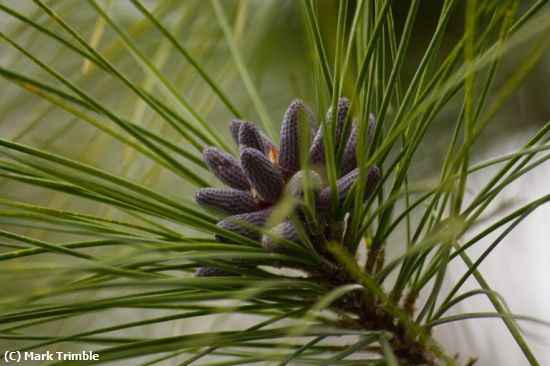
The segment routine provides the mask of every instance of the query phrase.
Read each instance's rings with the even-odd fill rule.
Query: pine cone
[[[271,210],[281,199],[283,195],[290,195],[298,201],[293,215],[301,222],[307,236],[314,232],[304,218],[304,208],[302,200],[304,187],[304,174],[308,174],[308,182],[315,199],[317,221],[322,226],[331,226],[335,219],[332,215],[332,204],[330,187],[323,181],[325,156],[322,127],[317,128],[315,116],[309,107],[301,100],[293,100],[284,116],[281,131],[280,152],[269,138],[250,122],[241,120],[232,120],[229,124],[231,135],[241,151],[238,159],[214,147],[207,147],[204,151],[204,159],[211,172],[221,181],[232,188],[203,188],[196,193],[195,200],[202,205],[230,215],[218,223],[218,227],[258,242],[267,251],[290,254],[291,250],[283,241],[288,241],[301,245],[300,240],[292,221],[287,218],[273,227],[266,227]],[[353,122],[349,137],[342,136],[346,120],[349,116],[350,101],[346,98],[340,98],[338,104],[337,115],[335,119],[335,152],[346,137],[345,146],[340,171],[340,176],[337,182],[338,199],[341,203],[350,192],[359,174],[359,170],[356,166],[357,122]],[[378,167],[374,166],[368,170],[365,182],[364,199],[368,198],[374,191],[380,178]],[[217,276],[234,275],[227,271],[213,267],[202,267],[197,270],[196,276]],[[318,170],[302,171],[300,147],[305,141],[311,166]],[[371,114],[368,123],[368,145],[370,145],[374,128],[374,118]],[[218,242],[232,242],[232,240],[222,235],[215,235]],[[332,112],[330,109],[325,117],[330,131]],[[261,235],[265,230],[269,230],[269,235]],[[307,134],[301,138],[300,133]]]

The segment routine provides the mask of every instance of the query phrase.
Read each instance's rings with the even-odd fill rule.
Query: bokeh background
[[[293,0],[227,0],[223,5],[251,76],[272,121],[278,129],[287,106],[294,97],[304,99],[323,117],[316,100],[312,53],[300,3]],[[0,135],[5,138],[46,149],[125,176],[185,201],[191,201],[194,188],[86,122],[69,114],[7,80],[0,77]],[[480,269],[495,290],[503,295],[512,311],[550,320],[550,207],[542,207],[516,228],[483,264]],[[117,113],[149,129],[157,131],[177,144],[185,144],[162,119],[119,82],[69,50],[4,11],[0,13],[0,30],[16,39],[34,55],[87,91]],[[209,2],[197,0],[171,1],[144,2],[210,74],[249,120],[260,121],[232,59]],[[112,16],[139,48],[186,100],[229,143],[227,123],[232,116],[211,93],[192,68],[159,32],[131,5],[123,1],[106,1],[98,3]],[[516,150],[550,119],[550,58],[548,54],[500,111],[475,146],[474,161],[480,161]],[[47,2],[130,79],[169,103],[175,102],[139,64],[113,31],[85,1],[68,0]],[[526,362],[500,319],[486,319],[447,324],[436,328],[435,334],[448,348],[464,357],[471,355],[479,357],[479,365],[522,365]],[[411,180],[429,183],[437,178],[460,105],[450,102],[439,115],[424,144],[419,148]],[[113,217],[125,217],[123,212],[115,212],[103,205],[0,178],[1,197],[15,199],[23,197],[31,203]],[[550,192],[550,165],[545,163],[506,189],[488,212],[501,213],[520,203],[525,203]],[[441,1],[424,1],[421,5],[402,75],[404,85],[410,80],[435,28],[441,5]],[[56,83],[5,42],[0,42],[0,66],[45,82]],[[322,35],[328,55],[333,54],[336,28],[337,1],[319,0],[317,4]],[[550,364],[550,332],[548,327],[522,323],[527,338],[542,364]],[[46,240],[71,237],[71,233],[53,233],[12,217],[0,216],[0,226]],[[57,26],[30,1],[0,0],[2,5],[27,16],[51,31],[62,34]],[[514,70],[521,55],[531,45],[528,41],[505,57],[499,68],[495,85],[502,85]],[[444,56],[462,36],[464,21],[460,5],[449,25],[441,52]],[[457,312],[491,311],[489,302],[475,298],[458,306]],[[409,2],[396,1],[392,7],[398,31],[403,26]],[[491,171],[473,175],[467,188],[472,197],[489,178]],[[451,267],[446,285],[449,289],[466,269],[457,263]],[[173,324],[170,333],[188,332],[205,324]],[[14,291],[19,279],[3,276],[2,291]],[[394,236],[390,246],[399,251],[399,236]],[[49,285],[38,277],[34,283],[37,288]],[[520,9],[527,9],[533,2],[520,0]],[[93,319],[96,324],[109,324],[111,319]],[[212,185],[217,184],[211,175],[202,174]],[[353,80],[347,80],[344,90],[349,93]],[[227,326],[243,319],[225,319]],[[166,331],[151,328],[149,336]],[[473,250],[474,257],[485,249],[481,246]],[[66,327],[77,327],[82,324],[66,323]],[[111,312],[112,319],[123,315]]]

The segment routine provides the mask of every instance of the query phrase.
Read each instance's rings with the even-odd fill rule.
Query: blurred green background
[[[278,129],[284,113],[292,99],[300,98],[309,103],[322,119],[324,114],[316,99],[316,82],[313,71],[314,54],[308,43],[308,35],[300,2],[293,0],[227,0],[222,3],[249,72],[274,125]],[[5,138],[52,151],[144,183],[181,201],[191,201],[195,188],[150,160],[90,125],[4,78],[0,78],[0,135]],[[0,28],[43,62],[75,83],[114,112],[183,146],[187,144],[181,137],[122,83],[58,43],[4,11],[0,13]],[[149,1],[144,3],[231,98],[245,119],[259,123],[260,119],[232,58],[209,2],[200,0],[170,1]],[[212,93],[210,89],[163,35],[129,3],[115,0],[99,2],[140,50],[178,92],[179,97],[187,101],[227,143],[231,145],[227,123],[233,116]],[[476,146],[477,153],[472,160],[506,151],[525,142],[530,134],[550,119],[550,58],[547,54],[521,87],[499,112]],[[179,108],[177,101],[146,72],[112,29],[86,1],[48,1],[59,14],[128,78],[175,108]],[[462,96],[458,95],[439,115],[420,150],[412,174],[413,179],[428,180],[437,176],[459,111]],[[0,178],[1,197],[12,199],[25,197],[26,202],[116,218],[128,218],[127,214],[98,203]],[[435,28],[441,1],[422,1],[401,78],[404,86],[412,76]],[[55,86],[61,86],[3,40],[0,44],[0,66]],[[48,240],[85,238],[82,233],[53,232],[15,217],[0,217],[0,227]],[[328,56],[333,55],[338,3],[332,0],[320,0],[316,2],[321,22],[321,31]],[[2,6],[23,14],[48,30],[69,39],[44,13],[29,1],[1,0]],[[500,66],[495,85],[502,85],[515,70],[518,61],[531,44],[526,42],[507,55]],[[464,21],[460,8],[452,18],[441,51],[443,57],[462,36]],[[407,15],[408,1],[395,1],[392,9],[399,32]],[[18,282],[27,284],[28,280],[11,276],[0,285],[5,290],[17,290]],[[209,174],[199,170],[200,175],[212,185],[220,184]],[[349,94],[353,80],[349,77],[344,86],[344,95]],[[520,1],[520,9],[527,9],[533,1]],[[36,278],[36,288],[49,285]],[[188,229],[173,226],[177,231],[192,233]],[[93,116],[105,122],[102,116]],[[350,1],[351,9],[356,1]]]

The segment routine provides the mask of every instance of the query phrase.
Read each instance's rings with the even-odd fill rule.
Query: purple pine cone
[[[276,236],[270,237],[266,235],[263,236],[261,243],[263,248],[269,252],[280,253],[289,253],[290,249],[281,242],[277,237],[296,243],[300,243],[299,237],[294,226],[291,221],[287,220],[271,229],[270,232]]]
[[[289,176],[299,170],[300,166],[300,132],[305,130],[307,134],[307,143],[308,149],[312,138],[315,133],[316,124],[314,115],[310,108],[301,100],[296,99],[292,102],[285,114],[281,128],[281,142],[278,163],[279,167]]]
[[[257,127],[249,122],[243,121],[241,124],[239,131],[239,148],[252,148],[265,153],[267,147],[264,144],[261,137],[260,132]]]
[[[256,241],[260,241],[261,235],[258,231],[253,230],[250,226],[255,226],[259,228],[263,227],[266,222],[269,215],[269,210],[263,210],[255,212],[231,216],[217,223],[217,226],[224,229],[244,236]],[[216,235],[216,241],[223,242],[229,243],[233,241],[220,235]]]
[[[265,155],[261,153],[257,150],[252,148],[244,148],[241,152],[240,158],[242,168],[247,179],[250,184],[259,195],[266,201],[270,203],[273,203],[277,201],[281,195],[283,188],[283,179],[281,174]]]
[[[357,179],[359,174],[359,168],[356,168],[344,176],[338,179],[337,183],[339,200],[344,200],[351,188]],[[378,182],[380,177],[379,169],[375,166],[373,166],[368,171],[365,183],[364,199],[368,198],[372,193]],[[330,188],[325,188],[328,189],[330,192]]]
[[[271,149],[276,149],[275,144],[262,132],[256,127],[248,121],[240,120],[232,120],[229,122],[229,126],[232,137],[237,146],[243,145],[247,146],[250,141],[250,136],[253,135],[252,140],[257,140],[258,135],[261,142],[260,146],[265,154],[269,154]],[[240,141],[240,130],[242,125],[248,125],[245,128],[246,132],[245,134],[246,136],[243,142]],[[252,132],[253,129],[256,132]],[[253,147],[257,149],[259,147]]]
[[[344,126],[349,110],[349,99],[345,98],[340,98],[338,102],[338,106],[336,120],[336,135],[334,141],[335,150],[337,150],[341,140]],[[325,165],[325,150],[323,140],[323,133],[324,133],[322,125],[317,132],[311,146],[310,153],[310,158],[313,164],[318,165]],[[328,110],[326,118],[327,125],[330,126],[332,118],[332,109]]]
[[[240,120],[231,120],[229,123],[229,127],[231,135],[236,145],[238,146],[240,145],[239,140],[239,134],[240,128],[244,121]]]
[[[343,201],[346,197],[358,177],[359,169],[357,168],[337,180],[338,196],[339,201]],[[326,217],[330,214],[331,208],[331,194],[330,187],[325,187],[320,193],[316,201],[316,208],[321,218],[322,217]],[[379,170],[376,166],[372,166],[368,171],[365,183],[364,200],[368,198],[373,192],[380,178],[380,174]]]
[[[307,145],[310,162],[318,168],[325,164],[328,151],[324,145],[323,138],[325,133],[333,133],[334,151],[343,153],[339,167],[336,199],[341,203],[346,200],[358,178],[357,158],[368,151],[357,151],[358,130],[367,127],[365,147],[372,145],[375,124],[374,117],[371,113],[365,126],[354,121],[351,125],[349,136],[344,136],[344,128],[350,113],[350,101],[346,98],[339,98],[336,111],[327,111],[325,128],[317,128],[314,114],[302,100],[294,100],[286,111],[281,128],[281,148],[279,152],[274,143],[250,122],[242,120],[232,120],[229,124],[232,137],[239,147],[240,157],[236,158],[214,147],[204,149],[204,159],[211,172],[221,181],[232,188],[203,188],[196,193],[195,200],[200,204],[225,213],[230,216],[218,222],[219,232],[216,236],[216,240],[223,243],[240,242],[232,239],[233,233],[260,243],[269,252],[293,254],[286,242],[301,243],[295,227],[300,223],[290,220],[286,215],[281,223],[273,228],[268,219],[273,206],[277,204],[284,194],[293,197],[297,204],[290,215],[298,220],[306,220],[303,205],[304,187],[315,197],[316,214],[321,230],[315,235],[325,235],[329,238],[336,237],[332,231],[339,227],[335,221],[345,220],[347,205],[338,211],[338,217],[334,217],[330,187],[326,187],[321,172],[314,170],[309,171],[300,166],[303,143]],[[363,200],[372,195],[380,180],[380,171],[373,165],[366,174]],[[219,268],[215,265],[199,268],[196,273],[197,277],[239,275]],[[304,226],[306,233],[311,232],[311,228]]]
[[[237,214],[249,212],[259,211],[261,208],[255,200],[250,192],[241,190],[220,188],[202,188],[196,192],[195,199],[199,204],[230,214]]]
[[[364,195],[363,200],[365,200],[371,196],[375,190],[380,180],[380,171],[378,167],[376,166],[372,166],[369,170],[367,174],[365,185]]]
[[[348,98],[340,98],[338,102],[336,121],[336,127],[335,148],[337,149],[341,139],[342,139],[342,135],[346,119],[348,115],[349,110],[350,102]],[[332,109],[329,109],[327,116],[327,120],[329,123],[332,119]]]
[[[237,141],[240,149],[247,148],[253,148],[267,155],[274,149],[276,150],[275,146],[272,141],[259,130],[256,126],[251,123],[247,121],[234,120],[232,121],[233,125],[232,133],[238,123],[239,129]],[[231,129],[231,123],[230,126]]]
[[[322,179],[316,171],[312,170],[307,171],[300,170],[288,181],[285,189],[286,193],[292,196],[297,197],[302,197],[304,193],[304,185],[305,175],[308,174],[308,180],[309,188],[315,191],[319,191],[322,187]]]
[[[359,171],[358,169],[355,169],[350,172],[339,179],[337,181],[338,195],[338,199],[341,200],[345,199],[351,188],[357,179]]]
[[[236,274],[226,270],[211,266],[204,266],[206,267],[201,267],[197,269],[195,273],[195,277],[214,277],[231,276],[235,276]]]
[[[340,169],[340,174],[345,175],[356,167],[356,148],[357,144],[358,132],[357,125],[353,124],[343,155],[341,164]]]
[[[346,174],[355,168],[357,164],[356,159],[356,150],[358,135],[358,127],[356,123],[354,123],[347,142],[344,152],[340,169],[340,175],[345,175]],[[368,148],[372,142],[375,125],[374,115],[372,113],[369,115],[369,119],[367,133],[367,142],[366,147]]]
[[[210,171],[221,181],[233,188],[243,190],[249,190],[250,186],[243,172],[238,160],[231,155],[222,151],[215,147],[208,147],[204,149],[203,157]]]

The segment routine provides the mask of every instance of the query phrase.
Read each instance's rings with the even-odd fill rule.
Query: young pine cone
[[[240,151],[239,159],[215,147],[207,147],[204,151],[204,159],[209,169],[218,179],[231,188],[203,188],[196,193],[195,200],[201,205],[229,216],[218,223],[219,227],[258,242],[269,252],[290,252],[277,238],[300,244],[300,240],[293,223],[288,218],[273,228],[265,227],[272,207],[276,205],[284,195],[292,195],[300,201],[303,193],[305,174],[314,196],[316,221],[320,227],[330,227],[334,220],[332,206],[331,191],[324,179],[325,149],[323,141],[324,128],[317,126],[315,116],[309,107],[301,100],[294,100],[285,113],[282,124],[279,151],[274,143],[255,126],[248,121],[234,120],[229,123],[230,132]],[[337,115],[335,119],[335,150],[345,140],[345,144],[337,185],[339,202],[343,201],[359,176],[359,170],[356,165],[357,124],[353,123],[349,136],[343,136],[344,128],[349,110],[349,99],[341,98],[338,103]],[[369,169],[365,182],[364,199],[368,198],[374,191],[381,175],[375,165]],[[230,275],[228,271],[218,270],[214,267],[202,267],[197,270],[196,276],[217,276]],[[309,163],[315,170],[303,170],[300,163],[302,154],[300,150],[306,141]],[[303,206],[298,203],[295,213],[308,235],[313,231],[304,219]],[[368,135],[370,140],[374,127],[374,116],[369,117]],[[330,132],[334,129],[330,126],[332,110],[328,110],[326,118]],[[217,234],[216,240],[223,242],[232,242],[229,238]],[[262,235],[262,230],[269,230],[270,235]]]

